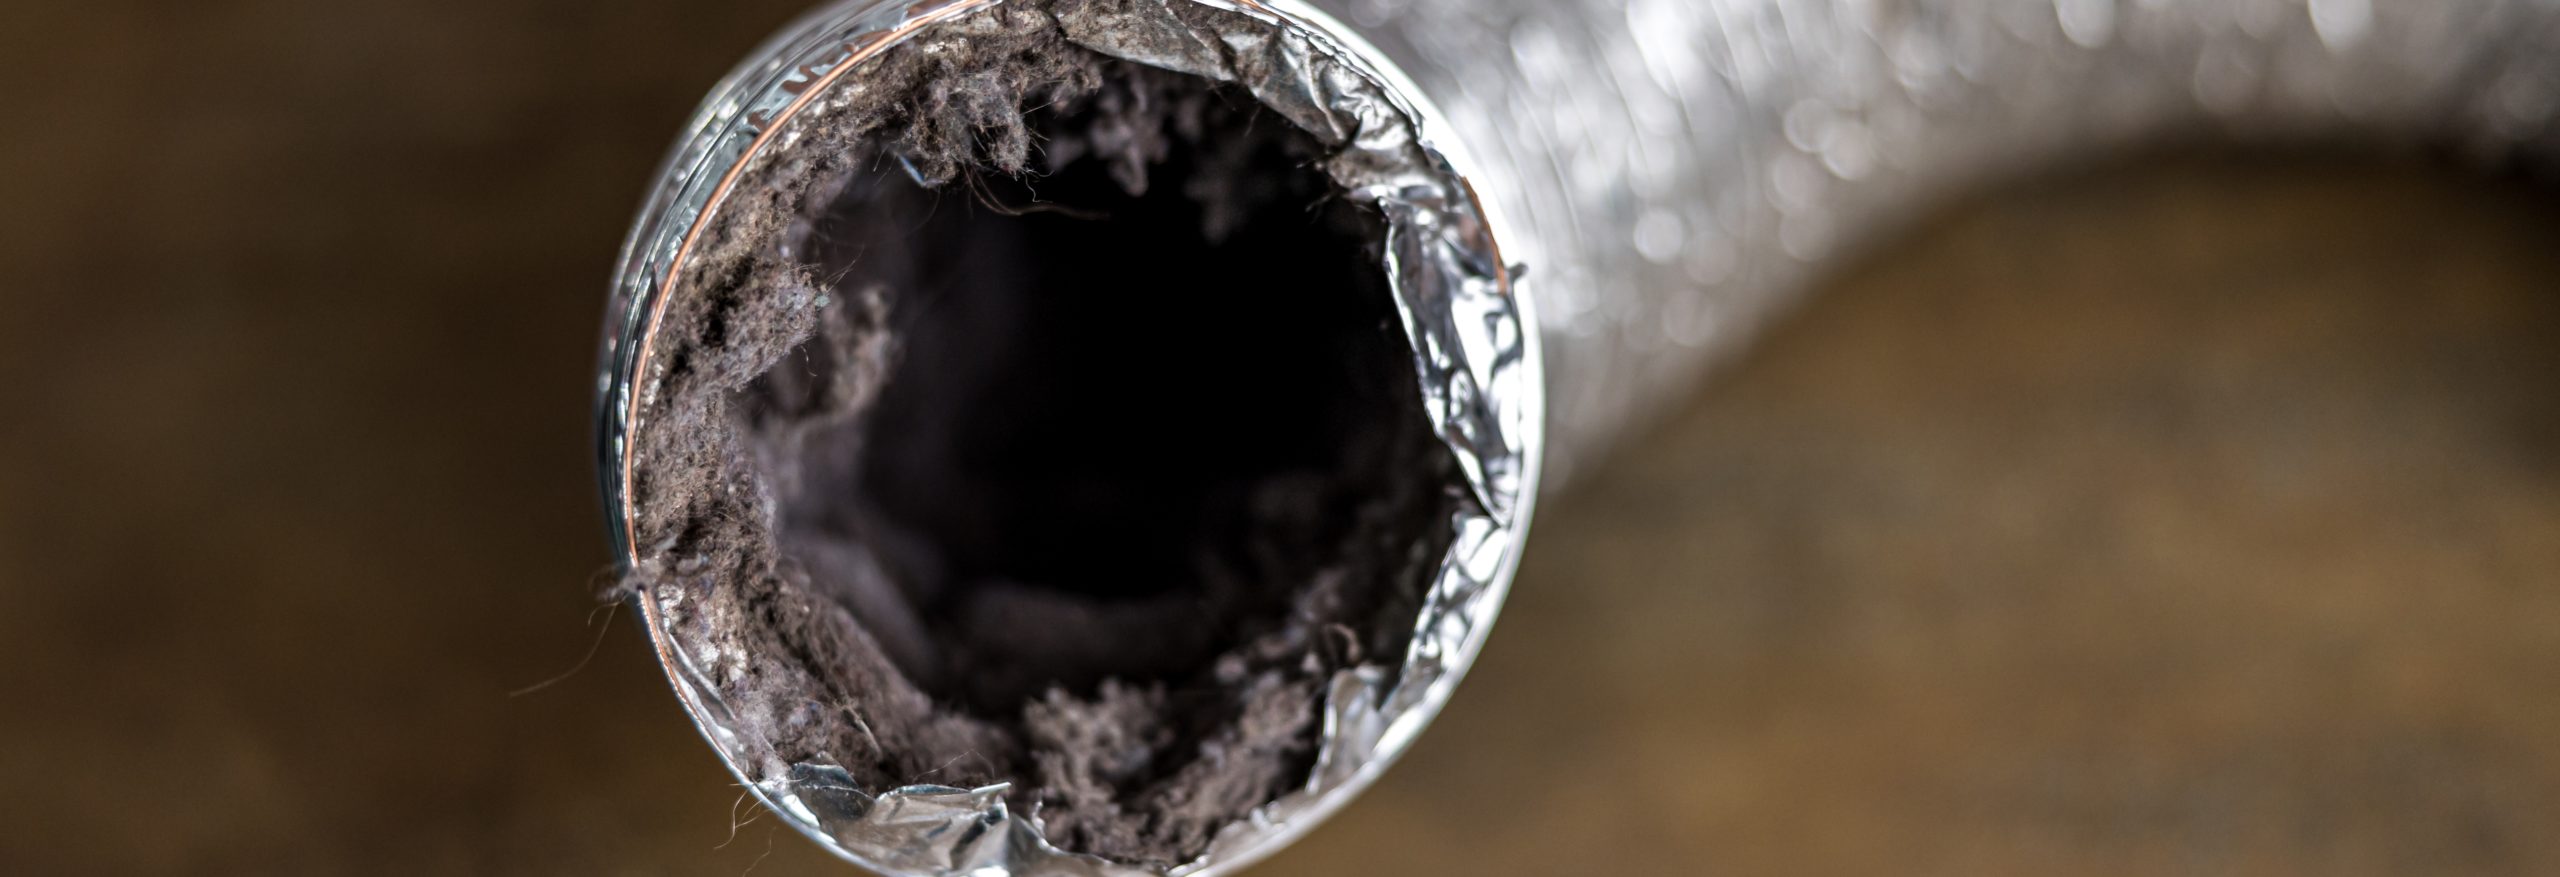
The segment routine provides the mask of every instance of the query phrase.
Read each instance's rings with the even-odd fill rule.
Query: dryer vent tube
[[[1458,170],[1426,140],[1430,120],[1363,58],[1302,22],[1205,4],[1015,3],[948,3],[833,42],[818,63],[784,65],[779,107],[714,106],[694,178],[675,172],[662,223],[644,222],[609,360],[607,472],[630,557],[627,579],[681,694],[732,768],[797,825],[849,857],[892,873],[1155,873],[1244,862],[1312,822],[1368,780],[1434,711],[1479,642],[1516,555],[1532,430],[1528,343],[1489,229]]]
[[[729,765],[790,822],[843,856],[891,874],[1227,874],[1303,834],[1372,781],[1434,715],[1481,645],[1513,572],[1536,496],[1677,399],[1841,258],[1938,198],[2003,178],[2171,139],[2447,144],[2490,160],[2544,163],[2560,148],[2560,6],[2532,0],[2143,0],[840,0],[785,30],[714,90],[661,174],[626,249],[611,306],[600,393],[606,499],[634,596],[680,697]]]

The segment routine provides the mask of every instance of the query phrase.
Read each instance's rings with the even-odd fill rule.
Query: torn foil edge
[[[1454,513],[1452,542],[1422,600],[1411,644],[1399,668],[1365,665],[1336,673],[1327,689],[1315,763],[1305,784],[1221,831],[1201,858],[1161,872],[1062,851],[1047,843],[1036,817],[1012,813],[1004,800],[1009,785],[863,790],[839,765],[779,762],[722,700],[703,666],[716,662],[682,593],[639,595],[643,620],[680,699],[724,761],[759,799],[821,845],[863,866],[894,874],[1184,876],[1231,873],[1285,846],[1353,798],[1407,748],[1447,699],[1485,641],[1517,565],[1535,499],[1543,444],[1544,392],[1534,318],[1499,241],[1514,241],[1460,170],[1476,167],[1440,135],[1447,125],[1408,80],[1341,24],[1294,0],[1138,0],[1108,13],[1088,4],[1060,19],[1072,40],[1106,55],[1235,84],[1336,150],[1323,169],[1349,196],[1377,208],[1388,221],[1384,261],[1430,420],[1460,466],[1472,500]],[[770,40],[714,90],[663,167],[624,251],[608,313],[599,396],[606,503],[618,554],[630,563],[623,478],[630,423],[645,335],[688,237],[718,206],[729,171],[796,140],[791,118],[857,64],[931,23],[990,8],[1004,0],[845,0],[811,14]],[[1235,26],[1196,28],[1173,13],[1174,4],[1224,11]]]

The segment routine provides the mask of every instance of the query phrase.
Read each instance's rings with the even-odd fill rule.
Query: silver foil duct
[[[1382,262],[1411,350],[1426,414],[1463,475],[1469,499],[1450,521],[1453,538],[1420,600],[1410,644],[1397,664],[1371,662],[1340,671],[1326,685],[1315,761],[1304,784],[1219,832],[1200,858],[1163,872],[1061,851],[1047,842],[1038,817],[1010,812],[1006,786],[864,788],[842,766],[784,759],[765,740],[775,718],[723,699],[724,686],[748,675],[744,656],[720,645],[719,626],[746,623],[701,596],[716,580],[653,588],[637,597],[646,625],[679,696],[711,742],[752,792],[810,837],[854,862],[893,874],[1203,874],[1231,872],[1285,845],[1372,782],[1439,710],[1485,639],[1519,557],[1537,484],[1543,417],[1535,332],[1513,285],[1499,221],[1483,213],[1466,160],[1446,154],[1446,124],[1386,62],[1341,25],[1306,7],[1220,0],[1145,0],[1123,5],[1061,6],[1067,38],[1102,54],[1237,85],[1332,151],[1322,168],[1345,197],[1375,207],[1386,223]],[[818,11],[771,42],[719,87],[663,170],[625,252],[607,327],[601,393],[607,502],[625,562],[685,566],[632,538],[633,441],[660,397],[667,365],[652,358],[652,343],[670,297],[686,290],[687,257],[706,230],[723,228],[722,206],[736,182],[788,152],[861,80],[864,61],[934,24],[994,6],[997,0],[907,3],[858,0]],[[1228,13],[1217,26],[1186,23],[1167,4],[1188,3]]]
[[[1236,83],[1344,153],[1327,171],[1391,218],[1390,270],[1433,418],[1476,489],[1401,665],[1342,673],[1330,688],[1318,764],[1307,785],[1227,830],[1207,855],[1166,874],[1231,873],[1307,830],[1376,777],[1433,715],[1481,644],[1515,564],[1544,461],[1550,486],[1695,382],[1837,258],[1935,197],[1994,178],[2150,141],[2203,136],[2250,139],[2350,138],[2453,143],[2489,158],[2548,152],[2560,103],[2560,3],[2543,0],[1317,0],[1133,0],[1117,14],[1070,23],[1075,39],[1106,54]],[[650,391],[647,335],[692,231],[717,207],[733,170],[790,136],[788,117],[914,29],[1002,0],[849,0],[816,12],[769,42],[716,89],[667,163],[627,247],[611,308],[601,386],[607,496],[617,536],[624,534],[628,434]],[[717,697],[680,594],[641,602],[679,696],[748,787],[814,839],[861,863],[897,874],[1155,874],[1056,850],[1003,802],[1003,789],[857,789],[839,767],[775,763]],[[1254,33],[1189,32],[1162,9],[1195,1],[1267,24]]]
[[[2486,156],[2551,149],[2550,123],[2560,98],[2560,4],[2535,0],[1345,0],[1343,15],[1415,78],[1489,170],[1478,189],[1531,234],[1547,260],[1530,265],[1524,291],[1536,300],[1547,345],[1552,485],[1742,345],[1762,322],[1840,255],[1936,197],[1992,179],[2156,140],[2347,138],[2451,142]]]

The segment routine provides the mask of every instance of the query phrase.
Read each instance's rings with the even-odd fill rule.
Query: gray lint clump
[[[637,561],[624,586],[668,603],[743,735],[771,748],[774,762],[841,765],[867,790],[1015,783],[1007,799],[1063,849],[1160,867],[1196,858],[1217,830],[1305,782],[1315,754],[1324,684],[1342,668],[1400,664],[1424,587],[1448,546],[1460,475],[1426,419],[1382,264],[1382,218],[1343,197],[1320,170],[1325,148],[1239,89],[1109,58],[1067,41],[1049,3],[1018,1],[932,27],[876,58],[789,123],[797,137],[750,167],[701,233],[654,338],[631,455]]]

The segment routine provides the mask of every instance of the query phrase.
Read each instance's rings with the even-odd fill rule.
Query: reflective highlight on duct
[[[1552,404],[1548,485],[1558,484],[1728,356],[1838,255],[1936,197],[1991,179],[2165,138],[2270,139],[2334,138],[2450,143],[2487,159],[2550,155],[2560,96],[2560,3],[2540,0],[1323,0],[1380,47],[1445,111],[1460,139],[1484,161],[1479,192],[1512,219],[1539,253],[1523,286],[1539,305]]]

